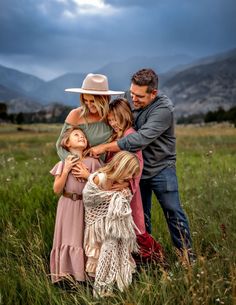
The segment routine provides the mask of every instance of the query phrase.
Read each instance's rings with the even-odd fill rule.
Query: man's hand
[[[89,156],[96,158],[99,158],[100,155],[104,153],[105,153],[106,149],[105,151],[105,144],[101,144],[96,146],[95,146],[89,149],[88,152]]]

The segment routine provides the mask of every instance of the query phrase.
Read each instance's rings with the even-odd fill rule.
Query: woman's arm
[[[62,128],[61,132],[56,142],[56,147],[57,153],[59,157],[62,160],[60,161],[64,161],[66,158],[70,153],[66,150],[63,147],[62,149],[61,143],[62,137],[64,133],[67,129],[71,127],[71,126],[65,123],[64,124]]]
[[[77,126],[80,122],[79,123],[81,109],[79,106],[79,108],[71,110],[67,117],[63,126],[60,134],[58,139],[57,140],[56,145],[57,153],[59,157],[63,162],[70,153],[68,151],[61,147],[60,142],[61,144],[62,137],[65,131],[70,128],[74,126]]]

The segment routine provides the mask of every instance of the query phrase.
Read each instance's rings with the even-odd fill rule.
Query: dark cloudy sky
[[[0,64],[34,74],[45,79],[49,79],[67,72],[84,72],[93,71],[111,61],[121,61],[136,55],[155,56],[183,54],[199,57],[216,53],[236,47],[236,0],[86,0],[0,0]]]

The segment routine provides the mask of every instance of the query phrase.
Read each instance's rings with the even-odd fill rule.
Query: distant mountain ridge
[[[37,77],[30,74],[25,73],[9,68],[0,65],[0,84],[10,89],[10,90],[17,91],[21,92],[23,95],[31,92],[35,90],[40,86],[45,83],[45,81]]]
[[[207,63],[191,67],[178,73],[177,73],[172,77],[165,81],[161,90],[168,95],[174,101],[176,112],[176,116],[187,116],[200,113],[204,114],[209,111],[214,111],[221,107],[227,110],[236,105],[236,50],[233,52],[228,53],[228,56],[218,56],[216,61],[204,61]]]
[[[168,57],[164,58],[156,57],[151,58],[145,57],[135,57],[122,62],[111,63],[93,72],[96,73],[102,73],[108,76],[110,88],[114,90],[127,90],[129,87],[131,75],[140,68],[145,67],[152,67],[156,72],[160,71],[160,90],[170,96],[174,103],[177,117],[190,115],[198,113],[205,113],[210,110],[215,110],[220,106],[226,109],[236,105],[236,49],[204,58],[193,62],[187,57],[184,61],[184,56],[177,58],[170,59],[168,64]],[[9,106],[13,110],[28,109],[28,112],[38,109],[41,105],[45,105],[53,103],[61,103],[65,105],[74,106],[79,104],[79,94],[65,93],[63,89],[71,87],[77,87],[81,85],[84,78],[87,73],[68,73],[46,82],[34,76],[11,69],[0,66],[0,101],[7,101]],[[14,102],[17,106],[13,107]]]

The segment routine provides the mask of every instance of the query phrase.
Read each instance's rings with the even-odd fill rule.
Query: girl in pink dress
[[[84,208],[82,198],[82,191],[87,180],[78,180],[72,175],[71,171],[74,165],[80,163],[81,168],[86,168],[91,173],[96,171],[101,166],[98,160],[90,157],[83,158],[84,152],[88,144],[87,140],[83,132],[78,128],[69,128],[64,134],[61,141],[61,146],[65,149],[72,153],[63,161],[58,162],[50,172],[55,178],[53,189],[56,194],[62,194],[58,202],[54,235],[53,244],[50,257],[50,267],[51,279],[53,283],[66,279],[80,281],[85,281],[85,269],[83,243],[84,235]]]
[[[141,150],[135,153],[139,160],[141,169],[140,173],[136,178],[131,180],[130,185],[133,195],[130,205],[132,210],[132,215],[135,223],[139,231],[136,230],[137,240],[139,247],[139,255],[135,257],[137,261],[154,261],[163,262],[163,250],[160,244],[149,234],[146,231],[144,219],[144,214],[139,184],[142,173],[143,165],[143,159]],[[108,122],[113,130],[113,135],[110,142],[115,141],[123,136],[136,132],[132,127],[133,123],[133,118],[130,105],[126,99],[121,98],[113,100],[109,105]],[[106,161],[111,160],[115,153],[113,152],[108,152]]]

